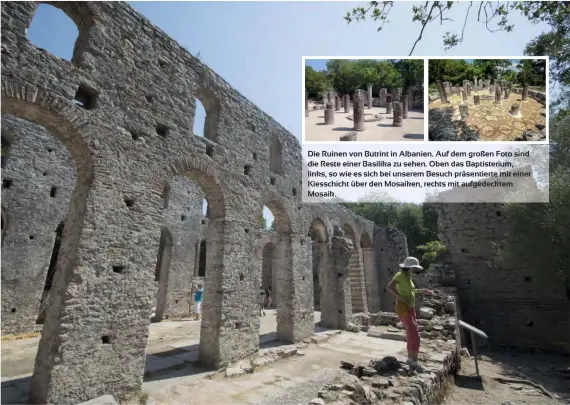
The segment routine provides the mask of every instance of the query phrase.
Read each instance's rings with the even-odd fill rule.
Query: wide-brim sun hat
[[[411,268],[422,269],[423,271],[423,267],[419,264],[419,260],[417,258],[413,257],[407,257],[404,261],[404,262],[399,265],[402,268]]]

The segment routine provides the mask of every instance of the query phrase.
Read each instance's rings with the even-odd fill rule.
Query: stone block
[[[118,403],[114,398],[112,395],[104,395],[97,398],[84,402],[78,405],[118,405]]]

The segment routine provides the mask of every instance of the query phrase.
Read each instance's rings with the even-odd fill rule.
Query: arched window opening
[[[274,276],[275,268],[274,264],[276,257],[276,245],[270,242],[266,244],[263,248],[262,255],[262,276],[261,287],[265,290],[273,290],[275,277]],[[271,306],[272,307],[276,306],[272,299]]]
[[[163,201],[163,209],[168,209],[170,196],[170,185],[168,184],[166,184],[163,189],[162,197]]]
[[[218,137],[218,128],[220,116],[220,102],[210,89],[200,88],[196,93],[196,106],[193,125],[193,132],[198,136],[202,136],[212,141],[216,142]]]
[[[43,49],[60,58],[71,61],[77,52],[75,48],[79,42],[79,31],[77,26],[71,18],[67,16],[65,12],[60,9],[42,2],[37,8],[27,32],[27,36],[31,43],[37,47]]]
[[[275,219],[273,214],[270,209],[266,206],[264,206],[262,211],[259,216],[258,221],[259,229],[263,230],[267,230],[271,231],[276,232],[275,223]]]
[[[209,219],[211,214],[210,211],[207,200],[205,199],[203,199],[202,208],[202,213],[203,217]]]
[[[269,163],[271,172],[278,174],[283,174],[282,161],[282,148],[281,143],[278,138],[276,134],[272,134],[270,142],[270,154]]]
[[[200,244],[199,253],[198,275],[200,277],[205,277],[206,269],[206,263],[207,245],[206,240],[202,240]]]
[[[206,121],[206,111],[203,105],[198,98],[195,99],[196,105],[193,129],[193,134],[197,136],[204,137],[204,132]]]

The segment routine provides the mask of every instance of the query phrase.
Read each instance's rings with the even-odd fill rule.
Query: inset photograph
[[[428,64],[429,102],[428,109],[428,130],[429,141],[545,141],[547,137],[547,106],[546,58],[540,59],[429,59]]]
[[[305,102],[304,141],[320,141],[324,142],[339,141],[424,141],[424,59],[383,60],[377,59],[328,59],[304,58],[305,66],[304,82],[305,90]]]

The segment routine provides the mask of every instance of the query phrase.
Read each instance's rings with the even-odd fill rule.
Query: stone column
[[[383,107],[386,102],[387,89],[386,88],[382,88],[381,90],[380,88],[379,96],[380,102],[380,106]]]
[[[510,89],[507,85],[507,87],[505,87],[504,91],[505,95],[505,99],[508,99],[510,94]]]
[[[327,101],[326,108],[324,112],[325,121],[325,125],[333,125],[334,123],[335,113],[333,109],[333,105],[331,101]]]
[[[334,97],[335,93],[333,92],[328,92],[327,95],[327,101],[333,103],[334,101]]]
[[[474,95],[473,97],[475,107],[476,106],[480,105],[480,97],[479,95]]]
[[[510,113],[512,116],[519,117],[520,115],[520,105],[517,103],[513,103],[515,104],[512,104],[510,109]]]
[[[337,94],[335,97],[335,111],[340,111],[340,98]]]
[[[391,102],[389,103],[387,103],[386,110],[386,114],[392,114],[393,110],[393,103]]]
[[[351,287],[348,275],[350,270],[349,263],[351,257],[354,251],[354,247],[352,241],[344,236],[339,228],[335,228],[331,241],[330,258],[330,264],[324,273],[323,288],[321,298],[321,326],[325,328],[336,329],[344,329],[352,320],[352,310]]]
[[[494,86],[490,85],[489,86],[489,94],[492,95],[495,93],[495,89]]]
[[[478,81],[477,77],[474,77],[474,84],[476,88],[478,84]]]
[[[373,96],[372,87],[373,85],[369,83],[368,85],[367,83],[368,89],[368,100],[367,98],[368,104],[368,109],[372,109]]]
[[[442,103],[447,104],[450,102],[448,101],[445,89],[441,80],[438,80],[436,81],[438,90]]]
[[[467,104],[460,104],[459,106],[460,116],[461,114],[461,119],[465,120],[466,119],[469,117],[468,108]]]
[[[497,85],[496,87],[495,85],[495,104],[497,105],[501,105],[502,103],[502,94],[501,87]]]
[[[526,101],[528,96],[529,86],[525,84],[524,86],[523,84],[522,97],[522,101]]]
[[[407,119],[408,117],[408,102],[409,104],[408,97],[410,97],[406,94],[405,94],[402,96],[403,100],[402,104],[403,112],[403,119]]]
[[[402,89],[401,88],[397,88],[393,90],[393,102],[400,102],[401,100]]]
[[[471,92],[472,88],[470,83],[469,82],[466,86],[466,88],[467,96],[469,97],[471,96]]]
[[[354,98],[353,113],[353,131],[364,131],[364,102],[362,97],[356,94]]]
[[[305,117],[309,117],[309,102],[307,94],[305,96]]]
[[[467,99],[467,92],[465,88],[464,88],[461,90],[462,98],[465,102]]]
[[[403,106],[401,102],[394,102],[393,105],[393,126],[396,127],[402,127],[403,125]]]
[[[346,113],[350,113],[350,97],[347,93],[347,95],[344,95],[344,112]]]

